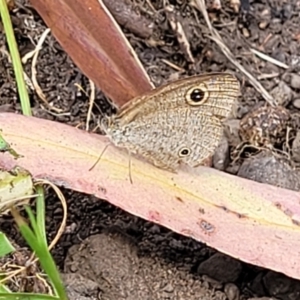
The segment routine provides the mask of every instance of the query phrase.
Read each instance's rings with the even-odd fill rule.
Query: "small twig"
[[[289,69],[289,66],[269,56],[263,53],[252,48],[250,48],[250,51],[262,59],[271,63],[285,69]]]
[[[43,33],[40,38],[36,47],[31,53],[27,53],[23,58],[22,61],[26,62],[28,58],[32,55],[33,56],[32,60],[31,71],[31,80],[35,90],[40,99],[41,99],[48,108],[48,109],[56,111],[58,113],[62,112],[62,110],[54,107],[49,104],[41,88],[38,83],[36,76],[37,73],[36,68],[37,61],[38,55],[47,36],[50,32],[50,28],[47,28]]]
[[[58,241],[61,237],[66,227],[67,217],[67,205],[66,200],[60,189],[54,184],[51,182],[47,180],[44,179],[39,181],[39,183],[43,184],[47,184],[52,187],[61,203],[63,210],[63,218],[56,235],[48,247],[49,251],[56,245]]]
[[[37,273],[35,275],[38,279],[38,280],[42,282],[45,288],[46,287],[48,290],[48,295],[54,296],[53,290],[51,286],[50,286],[45,278],[44,277],[46,276],[42,276],[45,274]]]
[[[279,76],[281,74],[277,73],[273,73],[269,74],[262,74],[257,76],[257,78],[258,80],[269,79],[275,78]]]
[[[177,19],[174,12],[174,6],[170,5],[166,5],[168,6],[165,6],[165,12],[168,20],[172,29],[176,35],[180,47],[187,60],[192,63],[196,62],[195,61],[191,52],[191,49],[190,44],[187,37],[185,33],[182,25]]]
[[[154,13],[157,13],[156,9],[155,9],[150,0],[146,0],[146,2],[151,9]]]
[[[95,85],[92,80],[89,80],[90,84],[91,91],[89,99],[89,107],[87,115],[86,126],[86,131],[90,130],[89,129],[89,124],[91,117],[92,109],[94,104],[95,98]]]
[[[217,45],[218,45],[225,56],[229,59],[231,63],[241,71],[248,79],[253,86],[271,106],[275,106],[275,103],[273,98],[256,79],[236,60],[228,47],[223,42],[221,37],[217,31],[213,28],[208,16],[205,5],[204,0],[195,0],[196,4],[196,6],[200,11],[202,13],[210,32],[211,36],[207,37],[214,41],[215,41]]]
[[[23,71],[24,77],[25,82],[28,87],[33,91],[35,90],[35,89],[32,83],[30,77],[25,73],[27,72]]]
[[[178,72],[184,73],[185,71],[184,69],[169,61],[165,59],[161,59],[161,61],[175,70],[180,71]]]

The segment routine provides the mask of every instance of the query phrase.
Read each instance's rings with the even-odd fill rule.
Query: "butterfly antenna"
[[[89,170],[90,171],[95,167],[100,160],[106,150],[110,145],[111,144],[107,144],[96,161],[93,165]]]

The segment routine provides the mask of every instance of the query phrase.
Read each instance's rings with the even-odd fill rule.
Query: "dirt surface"
[[[116,17],[156,86],[184,76],[213,71],[233,71],[242,83],[242,92],[236,112],[236,118],[228,122],[225,136],[213,159],[214,168],[244,177],[296,190],[300,187],[297,168],[300,161],[300,137],[297,131],[299,122],[297,113],[300,108],[300,54],[300,2],[296,0],[288,1],[270,0],[253,1],[241,0],[240,12],[235,11],[234,1],[221,3],[221,9],[216,1],[207,1],[207,7],[212,23],[236,58],[274,97],[279,108],[269,109],[260,93],[253,88],[239,70],[230,63],[217,45],[206,36],[208,29],[200,13],[186,1],[170,1],[175,10],[165,12],[162,0],[136,1],[132,4],[136,11],[140,11],[144,26],[137,27]],[[300,300],[300,283],[277,273],[245,264],[224,255],[200,243],[128,214],[99,199],[63,189],[69,207],[68,224],[67,230],[53,251],[55,259],[62,272],[72,299],[187,299],[266,299]],[[48,102],[65,113],[49,113],[33,89],[29,91],[35,116],[83,127],[85,123],[89,105],[88,94],[90,90],[89,81],[74,64],[50,34],[44,43],[38,58],[37,69],[38,80]],[[14,27],[20,51],[22,56],[34,49],[34,45],[46,28],[40,18],[26,2],[17,1],[17,7],[12,13]],[[2,30],[0,37],[1,48],[0,75],[0,111],[21,112],[12,69],[7,54],[7,48]],[[61,221],[62,213],[58,200],[50,191],[47,195],[47,230],[49,241],[53,238]],[[10,217],[0,218],[0,228],[19,245],[24,245]],[[168,22],[175,18],[183,26],[190,48],[190,52],[180,40]],[[112,111],[102,92],[97,90],[96,103],[103,111]],[[289,65],[288,69],[253,54],[250,49],[255,49],[284,64]],[[99,110],[95,109],[90,128],[96,127]],[[24,64],[26,74],[31,75],[31,61]],[[81,86],[87,93],[82,92],[77,86]]]

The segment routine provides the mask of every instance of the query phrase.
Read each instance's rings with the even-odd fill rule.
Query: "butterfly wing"
[[[155,90],[147,95],[134,99],[122,108],[116,116],[111,120],[106,132],[116,145],[127,148],[132,153],[141,155],[157,166],[168,169],[176,169],[179,163],[183,162],[193,167],[200,164],[213,153],[221,138],[223,130],[222,123],[230,114],[232,107],[238,96],[239,90],[239,84],[236,78],[230,74],[219,73],[199,76],[178,81]]]

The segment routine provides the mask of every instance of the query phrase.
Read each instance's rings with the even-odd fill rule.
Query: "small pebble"
[[[242,270],[241,262],[229,256],[220,253],[216,253],[206,260],[201,263],[200,264],[197,271],[200,274],[204,274],[220,282],[228,283],[231,282],[235,282],[238,278]]]
[[[273,107],[268,106],[264,106],[256,109],[244,116],[240,123],[240,128],[239,133],[243,141],[250,143],[255,146],[271,146],[276,144],[280,144],[285,141],[287,129],[291,118],[290,113],[288,110],[281,106]]]
[[[266,183],[272,185],[292,190],[300,191],[300,179],[299,172],[291,167],[286,160],[280,160],[271,153],[267,152],[262,152],[257,155],[249,158],[245,160],[241,166],[239,171],[238,176],[262,183]]]
[[[261,296],[265,295],[265,288],[263,282],[264,272],[259,272],[255,277],[248,285],[249,291],[250,291],[258,297],[263,297]]]
[[[206,275],[204,275],[203,274],[202,279],[205,283],[208,283],[207,288],[213,287],[212,288],[215,290],[221,289],[223,288],[223,284],[216,280]]]
[[[260,29],[264,29],[267,28],[268,24],[269,26],[269,21],[265,20],[266,21],[263,21],[259,23],[259,27]]]
[[[215,152],[214,156],[213,157],[213,166],[218,170],[222,171],[226,169],[229,163],[229,145],[227,140],[224,135],[221,141]]]
[[[239,134],[240,126],[240,120],[236,119],[228,119],[224,124],[224,133],[230,146],[236,146],[240,144],[241,143],[241,139]]]
[[[244,37],[249,38],[250,37],[250,33],[248,29],[244,27],[243,29],[242,27],[242,32]]]
[[[240,298],[240,292],[238,288],[235,284],[231,283],[227,283],[229,284],[226,284],[224,290],[226,295],[228,299],[229,300],[239,300]]]
[[[290,84],[292,88],[296,89],[300,89],[300,76],[298,74],[292,73],[290,75]]]
[[[173,293],[174,292],[174,288],[172,284],[171,285],[170,283],[166,285],[163,289],[164,292],[169,293]]]
[[[280,81],[278,85],[269,93],[274,97],[275,103],[278,106],[282,106],[284,107],[289,104],[293,97],[293,92],[291,88],[283,81]]]
[[[290,278],[283,274],[271,271],[269,271],[264,277],[263,281],[264,283],[265,288],[267,291],[269,295],[285,300],[295,299],[299,299],[300,297],[300,285],[299,281],[294,279]]]
[[[298,98],[294,100],[293,103],[292,103],[295,108],[300,109],[300,98]]]
[[[300,131],[298,131],[294,140],[292,144],[292,152],[294,161],[299,162],[300,162]]]
[[[289,3],[286,3],[282,5],[281,12],[283,18],[281,18],[285,21],[288,20],[293,16],[294,10],[293,6]]]
[[[272,53],[272,57],[277,60],[281,62],[286,63],[286,53],[278,49],[275,49]]]

